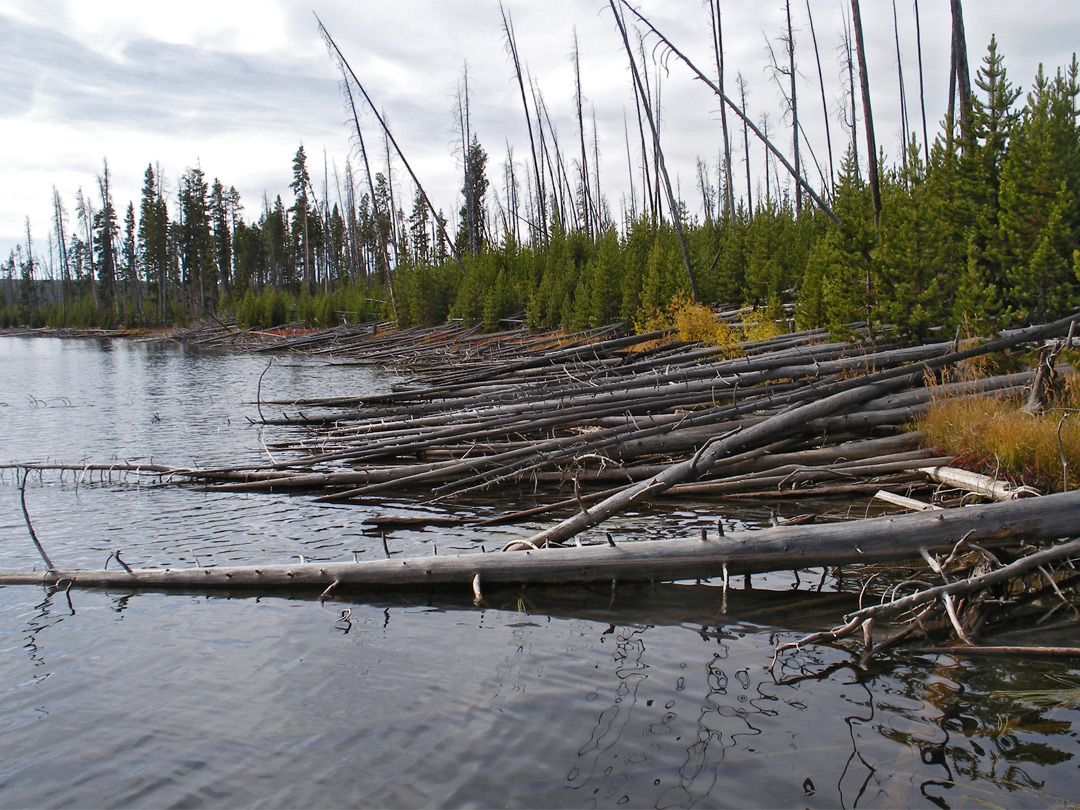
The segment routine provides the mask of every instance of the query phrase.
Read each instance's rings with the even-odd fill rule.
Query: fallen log
[[[965,490],[970,493],[1000,501],[1035,496],[1040,492],[1028,486],[1015,486],[1011,483],[981,474],[958,468],[943,466],[924,466],[918,469],[932,480],[943,485]]]
[[[339,590],[362,588],[464,589],[489,585],[631,581],[666,581],[781,570],[910,559],[922,552],[948,552],[962,539],[988,549],[1018,542],[1049,542],[1075,533],[1080,506],[1080,491],[945,510],[830,524],[783,526],[704,539],[633,542],[532,550],[521,553],[484,553],[349,562],[172,569],[93,570],[58,570],[42,572],[0,572],[0,585],[30,584],[39,586],[171,590],[319,590],[323,597]]]
[[[637,482],[604,500],[529,538],[537,547],[562,542],[640,501],[704,474],[723,458],[799,429],[803,425],[819,418],[841,414],[867,402],[895,392],[916,379],[920,374],[935,372],[969,359],[1056,335],[1071,329],[1080,315],[1072,315],[1054,322],[1018,331],[1006,337],[947,355],[921,361],[915,371],[910,365],[867,374],[863,377],[835,384],[822,391],[820,399],[795,406],[736,433],[717,437],[716,441],[707,444],[691,458],[675,464],[652,478]]]

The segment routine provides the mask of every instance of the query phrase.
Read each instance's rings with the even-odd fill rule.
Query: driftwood
[[[504,553],[449,555],[351,562],[182,569],[62,570],[30,573],[0,572],[0,585],[29,584],[59,587],[90,587],[198,590],[318,590],[323,596],[345,588],[454,589],[533,583],[578,583],[624,581],[665,581],[813,567],[902,560],[924,553],[951,551],[961,539],[987,549],[1020,542],[1047,542],[1074,533],[1080,502],[1080,491],[1061,494],[931,512],[821,525],[793,525],[690,540],[644,541]]]
[[[1038,491],[1030,487],[1012,485],[1011,483],[966,470],[944,466],[921,466],[919,471],[926,474],[932,480],[940,484],[964,490],[973,494],[997,500],[1007,500],[1038,495]]]
[[[821,641],[835,642],[861,631],[867,643],[866,658],[874,653],[870,643],[872,629],[875,623],[890,620],[923,609],[909,624],[906,633],[919,627],[939,600],[959,638],[970,648],[974,646],[961,624],[954,601],[956,597],[970,594],[1010,580],[1033,570],[1044,570],[1049,563],[1080,557],[1080,539],[1073,539],[1027,555],[1009,564],[959,580],[947,581],[941,585],[922,589],[914,593],[879,604],[859,609],[845,617],[845,623],[830,630],[812,634],[803,639],[778,646],[773,657],[773,667],[783,652]],[[941,565],[932,559],[925,548],[923,554],[940,575],[944,576]],[[961,542],[984,544],[973,532],[971,537],[963,537]]]

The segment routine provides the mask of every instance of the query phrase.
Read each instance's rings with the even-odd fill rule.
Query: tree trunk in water
[[[824,566],[905,560],[925,552],[950,552],[962,538],[988,549],[1022,540],[1033,543],[1056,540],[1076,531],[1075,515],[1080,506],[1080,491],[1069,493],[983,505],[829,524],[784,526],[697,539],[650,541],[486,554],[480,553],[351,562],[196,568],[192,569],[70,570],[24,573],[0,572],[0,585],[27,584],[61,587],[100,587],[133,589],[321,591],[324,597],[339,588],[466,588],[491,584],[662,581]]]

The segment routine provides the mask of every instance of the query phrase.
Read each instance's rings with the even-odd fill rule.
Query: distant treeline
[[[69,230],[63,202],[55,191],[54,241],[44,262],[30,238],[10,255],[0,275],[0,325],[157,326],[215,317],[250,327],[301,321],[321,326],[389,317],[403,327],[462,318],[494,330],[502,319],[523,317],[530,326],[576,329],[624,320],[643,328],[663,321],[673,300],[757,306],[778,313],[782,304],[795,303],[799,325],[839,327],[850,322],[891,323],[914,335],[936,326],[999,325],[1044,320],[1080,305],[1080,139],[1077,61],[1048,76],[1041,69],[1025,96],[1011,84],[993,40],[974,79],[976,89],[956,122],[948,116],[931,144],[916,141],[880,175],[880,213],[876,215],[871,181],[860,172],[854,134],[836,178],[820,190],[841,222],[838,226],[821,210],[798,205],[783,187],[767,184],[751,205],[699,176],[704,214],[690,218],[682,201],[677,206],[690,264],[688,269],[674,220],[658,206],[632,206],[614,223],[596,185],[548,189],[543,230],[536,227],[535,188],[508,170],[499,194],[490,194],[485,152],[475,135],[465,139],[462,204],[451,244],[445,217],[432,215],[419,189],[393,187],[391,171],[364,178],[362,194],[347,164],[336,203],[315,195],[302,146],[293,160],[293,200],[263,200],[259,218],[245,222],[238,194],[195,168],[182,175],[175,198],[167,201],[159,171],[147,166],[141,200],[116,214],[106,164],[94,203],[79,192],[74,210],[77,226]]]

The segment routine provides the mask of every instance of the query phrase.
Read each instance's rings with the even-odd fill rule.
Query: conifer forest
[[[53,191],[54,217],[45,240],[30,231],[0,266],[0,326],[140,328],[218,321],[253,327],[390,320],[403,327],[461,321],[497,331],[504,322],[574,331],[622,321],[641,332],[667,325],[689,304],[755,308],[765,317],[792,316],[799,328],[891,325],[917,339],[935,327],[980,329],[1049,321],[1080,305],[1080,67],[1076,61],[1015,78],[994,38],[969,62],[959,0],[953,0],[952,77],[948,109],[929,111],[922,99],[903,99],[907,147],[890,160],[875,142],[858,2],[853,0],[844,41],[848,89],[844,99],[796,96],[794,74],[821,75],[817,40],[802,36],[797,54],[789,23],[786,53],[774,52],[772,68],[785,95],[771,127],[739,97],[740,82],[725,73],[721,3],[707,3],[701,11],[715,43],[710,64],[694,64],[641,14],[613,0],[609,7],[628,67],[626,153],[602,158],[629,168],[631,186],[616,199],[606,193],[595,131],[576,87],[578,131],[561,139],[546,113],[544,96],[522,71],[510,14],[502,8],[502,42],[516,75],[524,118],[530,142],[510,146],[503,162],[470,126],[467,74],[456,117],[459,210],[437,210],[380,116],[378,126],[362,125],[378,96],[377,78],[357,77],[329,31],[321,31],[341,71],[344,103],[355,124],[354,150],[336,183],[323,184],[301,145],[289,168],[292,196],[242,201],[230,183],[192,167],[175,180],[148,164],[139,200],[116,200],[105,161],[93,190]],[[659,125],[661,82],[704,81],[721,101],[718,133],[703,134],[693,185],[673,185]],[[800,117],[825,119],[826,143],[810,143],[800,131]],[[755,167],[745,160],[752,138],[766,144],[767,159]],[[922,56],[898,55],[897,68],[922,75]]]

